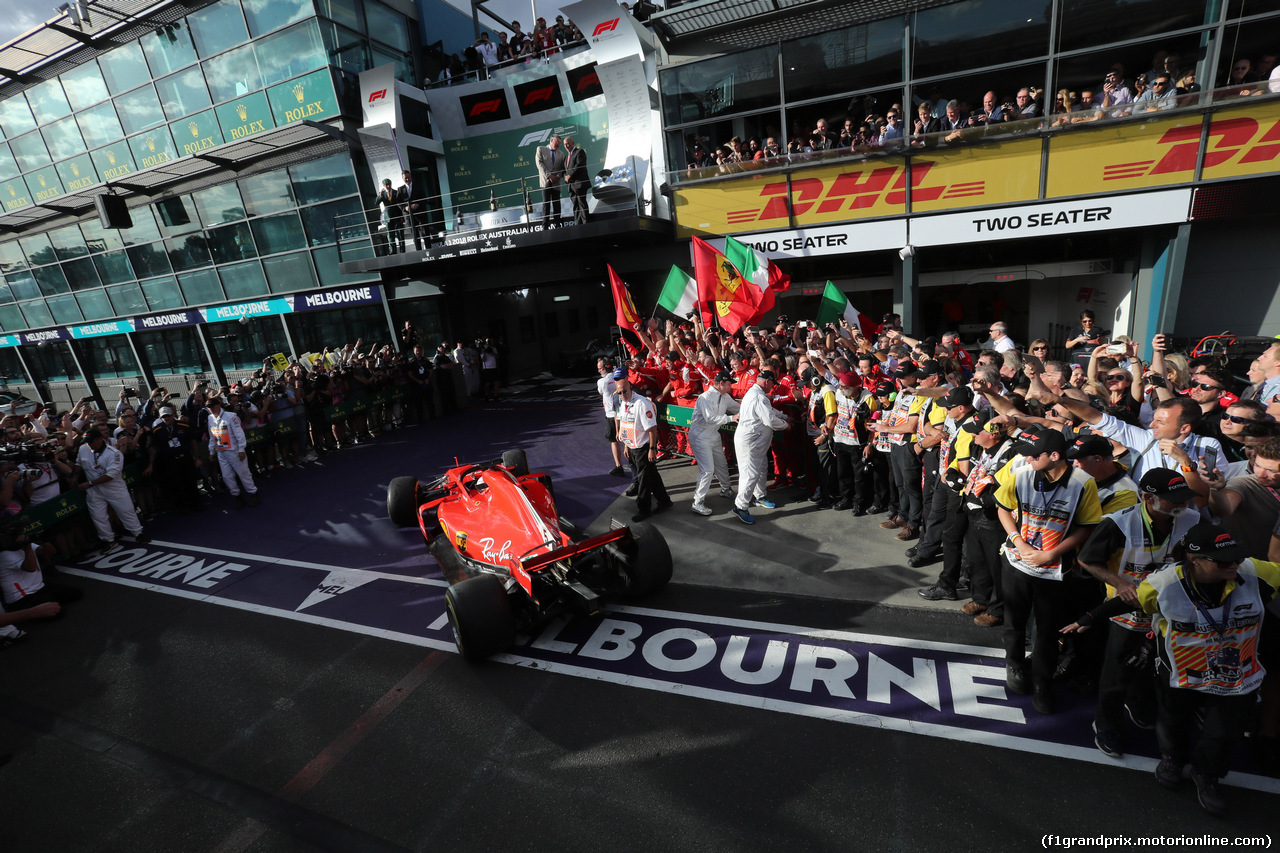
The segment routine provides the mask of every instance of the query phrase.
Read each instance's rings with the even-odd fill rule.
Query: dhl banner
[[[1184,115],[1179,117],[1138,122],[1100,122],[1097,130],[1067,132],[1052,137],[1050,141],[1046,198],[1128,191],[1183,183],[1192,180],[1198,152],[1202,120],[1200,115]]]
[[[1280,102],[1272,100],[1261,105],[1226,109],[1215,113],[1209,129],[1209,136],[1202,176],[1204,180],[1280,172]]]
[[[790,204],[796,226],[830,224],[865,218],[905,214],[908,179],[914,211],[935,211],[1030,200],[1037,196],[1041,145],[1039,139],[1026,139],[979,147],[960,147],[915,155],[909,173],[904,159],[873,160],[793,171],[791,182]],[[767,174],[677,190],[677,219],[681,236],[727,234],[774,229],[790,225],[786,177],[781,174]]]

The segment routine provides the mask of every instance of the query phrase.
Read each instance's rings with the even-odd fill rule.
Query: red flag
[[[748,321],[748,325],[755,325],[770,311],[774,308],[777,294],[789,290],[791,283],[790,277],[781,270],[773,261],[768,260],[768,283],[755,314]]]
[[[635,308],[634,304],[625,284],[611,266],[607,266],[609,274],[616,311],[616,321],[620,329],[622,340],[631,354],[635,356],[642,348],[641,337],[642,321]]]
[[[695,275],[698,285],[698,298],[702,308],[704,325],[710,328],[714,318],[727,332],[735,333],[756,314],[764,295],[758,287],[744,280],[741,274],[724,255],[699,238],[693,236],[692,243]]]

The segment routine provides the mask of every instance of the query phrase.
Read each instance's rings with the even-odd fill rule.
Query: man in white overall
[[[217,458],[225,484],[236,499],[235,505],[238,510],[247,504],[241,489],[248,493],[248,506],[256,506],[259,502],[258,493],[246,461],[246,440],[243,428],[237,415],[223,409],[221,398],[215,395],[210,398],[207,404],[209,412],[208,422],[210,455]]]
[[[108,513],[108,507],[114,510],[121,523],[137,542],[145,544],[151,540],[145,534],[122,474],[125,459],[120,451],[108,445],[105,437],[98,429],[91,429],[78,452],[77,461],[87,480],[78,487],[86,493],[87,508],[101,542],[109,550],[116,548],[115,535]]]

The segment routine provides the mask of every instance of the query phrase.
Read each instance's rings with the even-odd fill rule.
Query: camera
[[[1123,354],[1126,350],[1126,345],[1122,343],[1108,345],[1105,352],[1110,355],[1114,355]]]

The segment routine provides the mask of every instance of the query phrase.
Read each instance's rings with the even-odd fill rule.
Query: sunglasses
[[[1033,352],[1048,351],[1048,346],[1036,346],[1031,348]]]
[[[1260,419],[1244,417],[1236,415],[1224,414],[1222,418],[1236,424],[1264,423],[1264,421]]]
[[[1194,382],[1190,384],[1203,390],[1223,390],[1221,386],[1212,385],[1200,382]]]
[[[1107,382],[1117,381],[1122,380],[1128,378],[1129,374],[1120,373],[1115,374],[1108,374],[1105,378]]]

